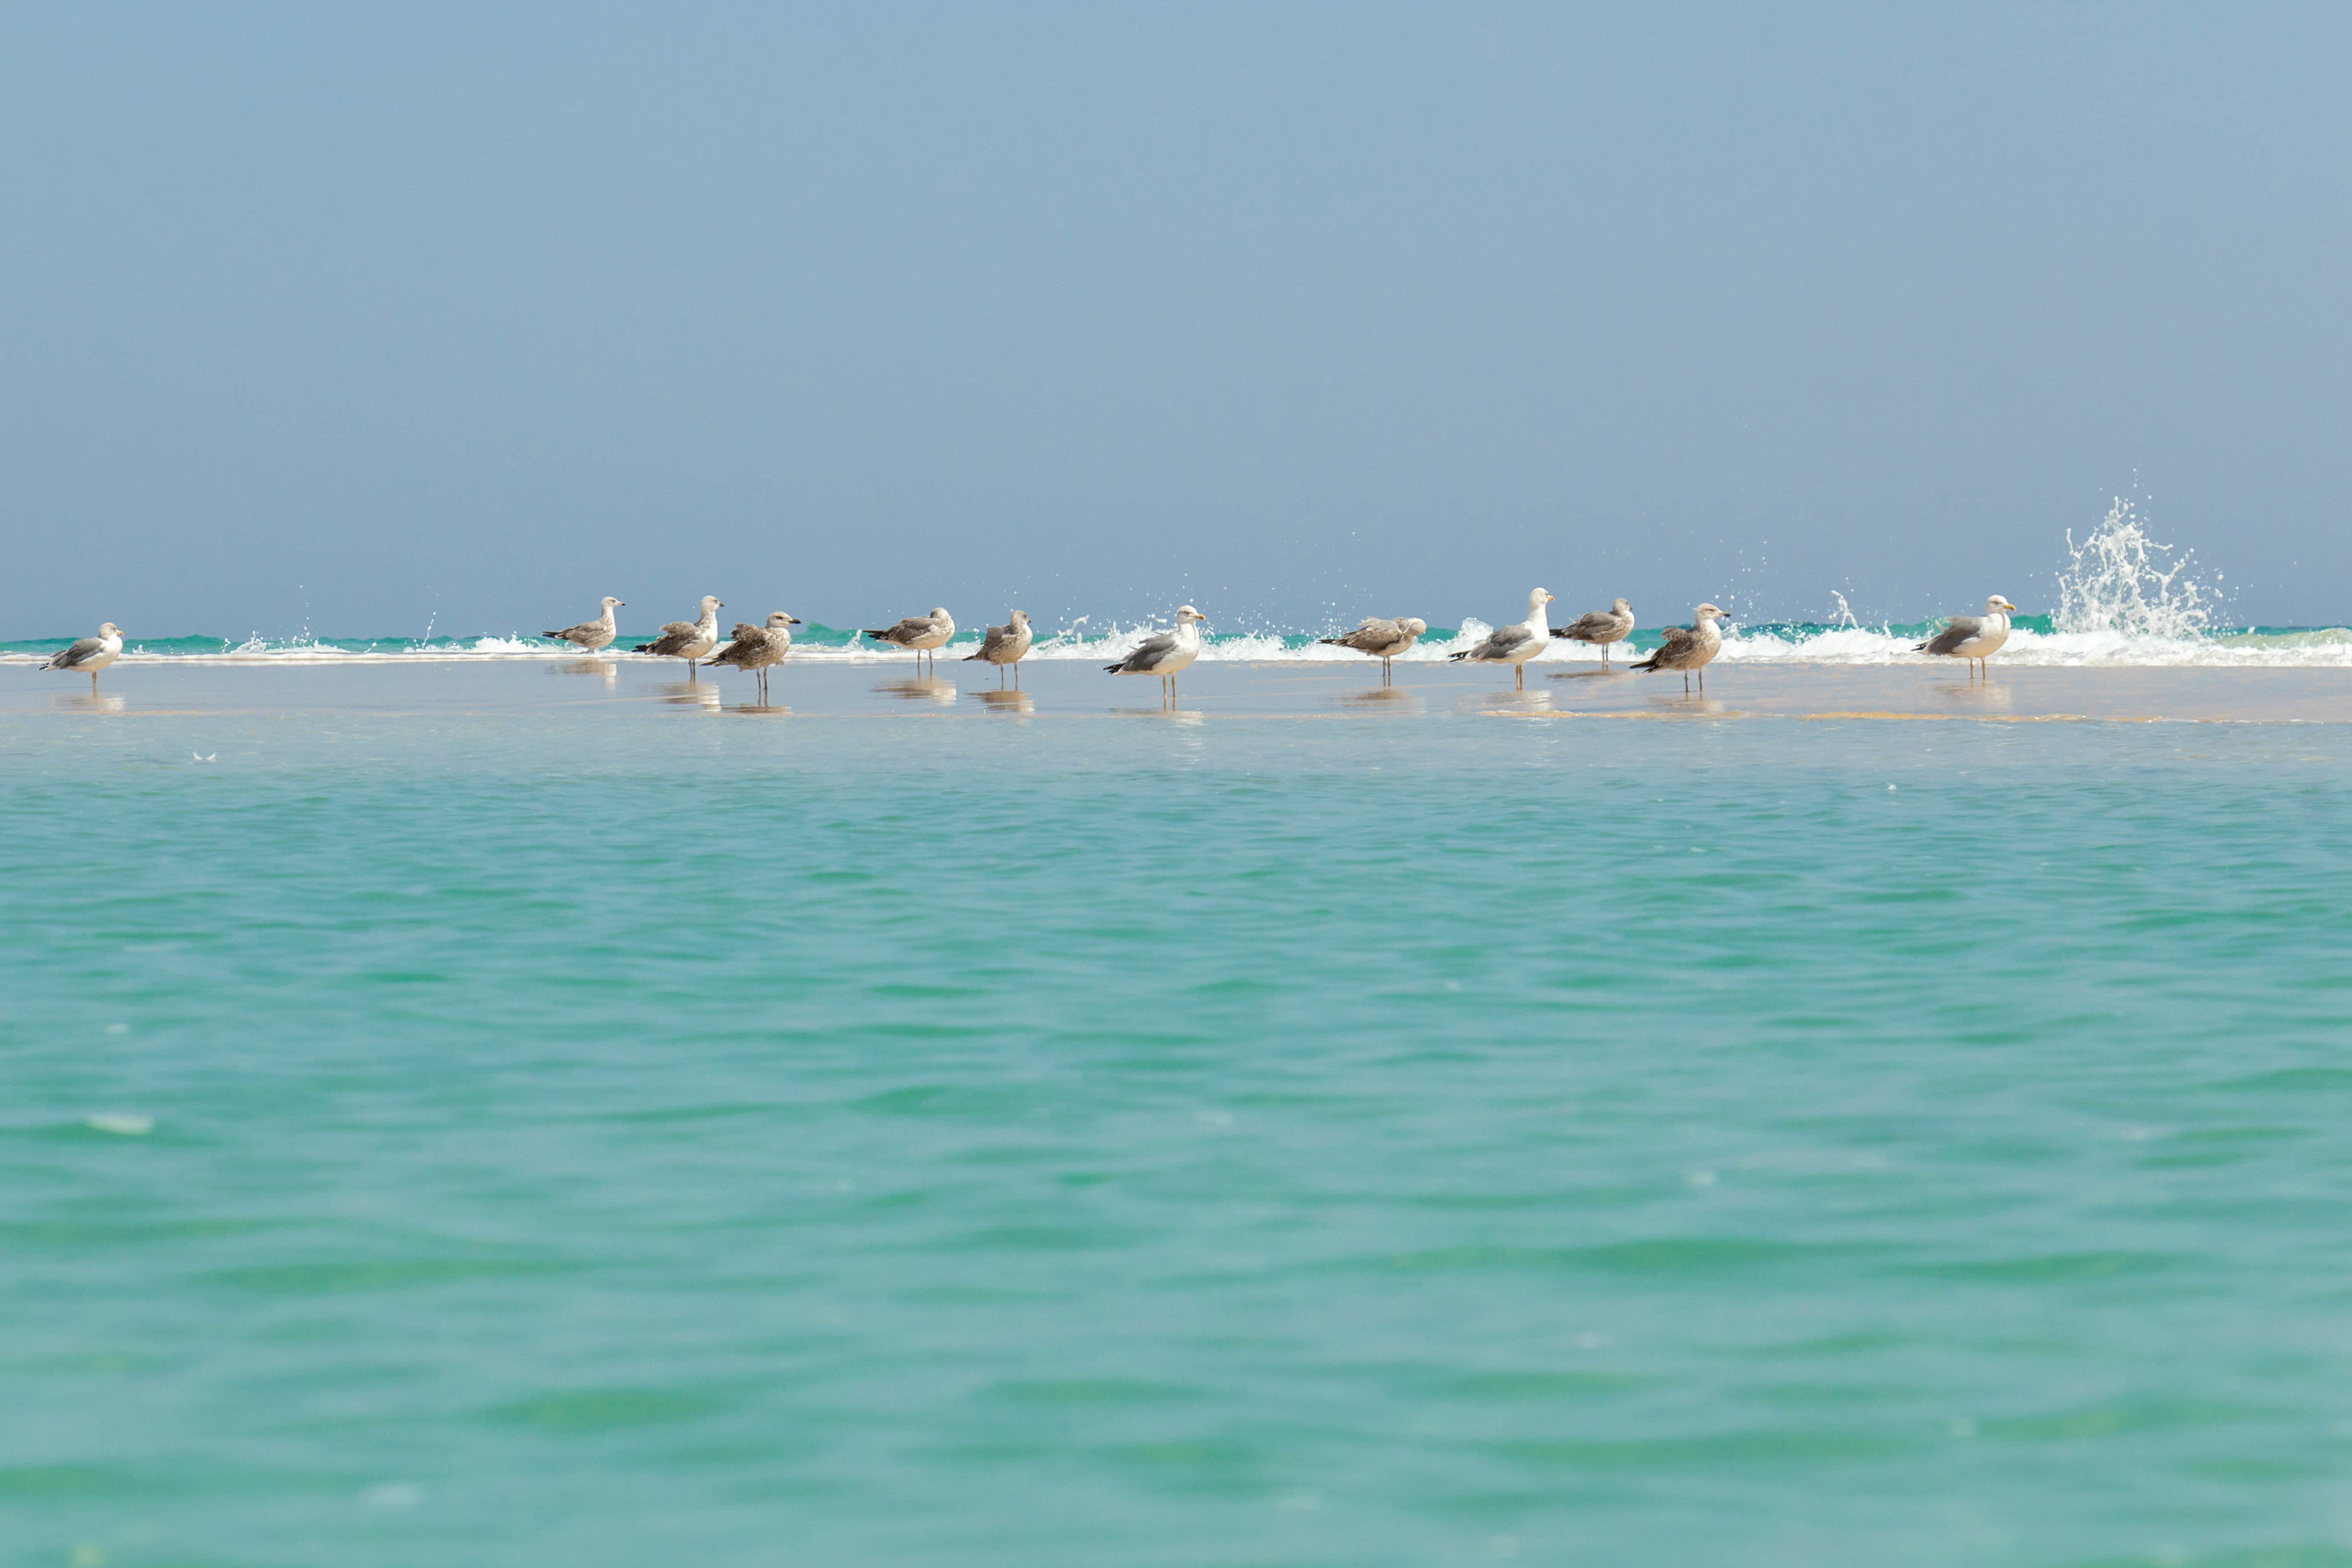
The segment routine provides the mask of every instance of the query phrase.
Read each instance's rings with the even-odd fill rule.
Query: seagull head
[[[1621,615],[1631,615],[1632,612],[1629,601],[1624,598],[1619,597],[1612,600],[1612,612]]]
[[[802,623],[799,619],[781,611],[772,612],[768,619],[768,626],[772,629],[782,627],[787,625]]]
[[[1531,591],[1528,601],[1531,610],[1552,601],[1555,597],[1540,586]]]
[[[1711,620],[1718,621],[1727,619],[1725,612],[1711,602],[1704,602],[1697,606],[1694,612],[1695,622],[1701,622]]]
[[[706,615],[719,608],[723,608],[723,602],[715,596],[706,595],[702,598],[701,603],[703,612]]]
[[[1425,621],[1415,617],[1403,619],[1400,623],[1402,629],[1416,637],[1424,634],[1428,629]]]
[[[101,635],[111,636],[117,636],[121,634],[120,630],[115,623],[110,622],[102,623],[100,629]]]
[[[935,606],[929,613],[929,618],[933,621],[942,621],[951,619],[948,611],[943,607]]]
[[[1181,624],[1197,622],[1204,622],[1204,617],[1192,605],[1186,604],[1179,607],[1174,619]]]
[[[601,601],[604,608],[608,611],[613,608],[625,605],[625,601],[611,596],[605,596]]]
[[[1014,626],[1025,629],[1029,623],[1029,618],[1025,611],[1015,609],[1010,612],[1010,622]]]
[[[1988,597],[1986,603],[1987,613],[2018,613],[2018,608],[2004,596],[1997,593]]]

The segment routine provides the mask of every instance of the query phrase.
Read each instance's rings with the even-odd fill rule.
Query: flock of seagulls
[[[692,682],[701,663],[752,674],[760,703],[767,701],[769,672],[789,653],[796,617],[778,610],[761,625],[738,622],[722,647],[716,616],[724,601],[706,594],[696,621],[667,622],[653,641],[635,645],[636,653],[685,660]],[[1529,592],[1526,620],[1496,628],[1475,645],[1449,654],[1453,661],[1512,665],[1516,688],[1524,689],[1524,665],[1557,638],[1599,646],[1605,669],[1612,644],[1630,639],[1636,619],[1625,598],[1556,629],[1549,624],[1547,607],[1555,597],[1539,586]],[[1126,656],[1103,667],[1113,675],[1155,675],[1164,701],[1173,703],[1177,675],[1200,656],[1206,622],[1198,610],[1187,603],[1176,611],[1174,630],[1150,635]],[[1724,611],[1709,601],[1696,605],[1690,626],[1664,628],[1663,644],[1632,670],[1680,672],[1687,693],[1695,676],[1703,694],[1705,667],[1721,652]],[[1982,615],[1952,617],[1944,631],[1916,646],[1916,652],[1967,660],[1972,680],[1987,670],[1985,661],[2006,643],[2017,607],[2003,595],[1992,594]],[[1381,659],[1383,685],[1392,684],[1392,661],[1409,651],[1428,628],[1420,617],[1367,618],[1352,631],[1319,641]],[[936,651],[954,637],[955,622],[944,606],[861,634],[936,664]],[[978,650],[964,658],[998,666],[1002,687],[1008,670],[1017,689],[1020,664],[1034,643],[1028,614],[1015,609],[1003,625],[989,626]],[[97,673],[121,656],[123,637],[115,623],[106,622],[96,636],[79,639],[41,668],[88,672],[97,690]],[[611,646],[618,634],[614,612],[626,601],[606,595],[598,618],[541,635],[593,653]]]

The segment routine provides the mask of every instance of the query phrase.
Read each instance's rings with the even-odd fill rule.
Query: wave
[[[2136,499],[2116,497],[2102,523],[2080,545],[2067,533],[2068,563],[2058,574],[2059,604],[2053,616],[2017,616],[1998,663],[2026,668],[2352,668],[2352,628],[2222,626],[2219,575],[2209,585],[2194,574],[2194,555],[2152,538]],[[511,632],[465,637],[236,639],[184,637],[126,643],[125,661],[277,664],[401,663],[408,661],[577,660],[582,653],[568,645]],[[1841,613],[1836,622],[1779,622],[1731,624],[1720,656],[1725,662],[1860,666],[1947,663],[1915,651],[1943,621],[1862,625],[1835,593]],[[1370,663],[1352,650],[1321,644],[1316,632],[1270,628],[1206,636],[1201,660],[1231,664]],[[1102,624],[1082,615],[1034,645],[1031,659],[1113,663],[1165,626]],[[795,634],[793,659],[803,663],[904,664],[911,655],[864,640],[857,630],[811,622]],[[1433,627],[1399,663],[1439,663],[1485,639],[1491,628],[1473,618],[1453,629]],[[57,638],[0,643],[0,664],[44,661],[71,639]],[[1598,649],[1555,641],[1534,663],[1598,664]],[[1612,651],[1621,663],[1661,645],[1663,632],[1649,628]],[[950,661],[976,650],[982,633],[972,628],[939,651]],[[624,636],[600,656],[625,660],[650,658],[627,651],[641,636]]]

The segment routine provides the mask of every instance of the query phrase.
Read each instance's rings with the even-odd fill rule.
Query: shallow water
[[[2268,687],[2011,684],[1999,711],[1951,687],[1849,690],[1834,709],[1742,671],[1714,705],[1512,697],[1486,674],[1368,698],[1361,677],[1201,671],[1171,717],[1149,684],[1038,675],[1027,710],[866,669],[777,678],[789,713],[714,712],[642,667],[572,678],[530,666],[307,671],[134,667],[107,675],[100,708],[29,675],[0,692],[0,1561],[121,1563],[2126,1563],[2352,1562],[2352,727],[2336,724],[1990,724],[2057,712],[2346,716],[2323,673]],[[1958,723],[1740,716],[1892,710],[1962,716]]]

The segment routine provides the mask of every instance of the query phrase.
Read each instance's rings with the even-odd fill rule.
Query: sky
[[[1744,619],[1911,618],[1972,609],[1990,591],[2046,610],[2066,548],[2135,490],[2158,538],[2192,548],[2242,622],[2336,624],[2352,616],[2352,530],[2338,468],[2352,426],[2352,8],[2120,5],[1609,6],[1245,5],[0,6],[0,639],[80,633],[105,618],[141,636],[480,633],[568,625],[615,593],[627,628],[688,616],[700,594],[841,626],[948,605],[961,621],[1131,622],[1195,602],[1220,630],[1316,629],[1373,613],[1514,621],[1538,582],[1577,611],[1624,593],[1653,626],[1710,597]]]

